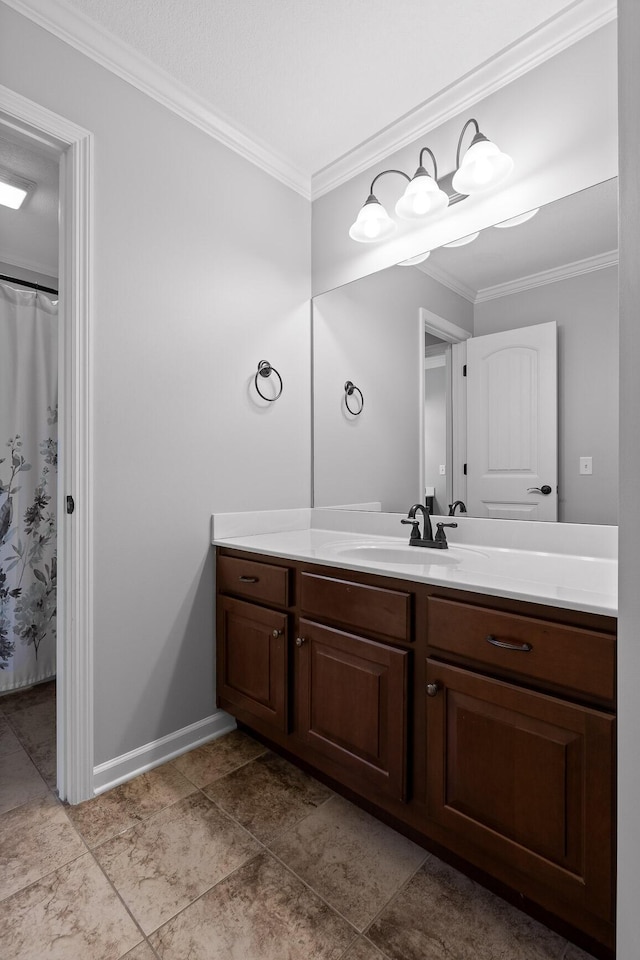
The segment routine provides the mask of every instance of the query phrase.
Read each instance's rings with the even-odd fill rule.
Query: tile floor
[[[0,956],[5,960],[342,960],[589,960],[587,955],[340,797],[242,733],[232,733],[79,806],[67,807],[55,797],[55,684],[0,698]]]

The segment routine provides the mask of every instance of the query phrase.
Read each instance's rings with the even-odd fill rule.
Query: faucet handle
[[[435,537],[435,541],[447,543],[446,535],[443,528],[457,528],[458,524],[456,522],[448,523],[439,522],[436,524],[437,530]]]
[[[405,518],[401,519],[401,524],[408,524],[412,525],[412,528],[410,536],[410,540],[420,539],[420,532],[419,530],[420,524],[418,519]]]

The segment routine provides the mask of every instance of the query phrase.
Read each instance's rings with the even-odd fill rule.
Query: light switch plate
[[[580,457],[579,462],[579,471],[580,475],[592,475],[593,471],[592,462],[592,457],[588,456],[589,457]]]

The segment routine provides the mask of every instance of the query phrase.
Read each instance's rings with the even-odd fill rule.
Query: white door
[[[467,508],[472,516],[499,518],[557,521],[557,331],[555,321],[470,339],[467,343]]]

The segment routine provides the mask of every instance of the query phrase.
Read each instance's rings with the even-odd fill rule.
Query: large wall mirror
[[[353,507],[405,513],[412,503],[429,501],[435,513],[446,513],[454,500],[462,500],[472,516],[617,524],[618,406],[617,179],[612,179],[544,206],[530,216],[488,228],[470,240],[433,250],[425,260],[391,267],[315,297],[313,312],[314,452],[314,505],[318,507]]]

